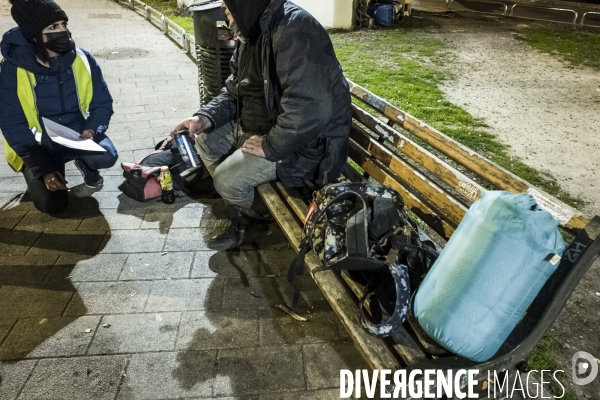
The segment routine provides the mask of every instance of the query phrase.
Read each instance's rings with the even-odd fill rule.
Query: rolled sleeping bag
[[[415,296],[413,312],[424,331],[439,344],[451,352],[477,362],[487,361],[496,353],[522,317],[552,273],[557,269],[565,244],[558,230],[559,222],[548,212],[539,208],[534,198],[528,194],[514,194],[504,191],[486,191],[470,208],[420,286]]]

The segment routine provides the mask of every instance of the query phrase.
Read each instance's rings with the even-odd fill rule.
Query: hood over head
[[[27,69],[29,71],[40,74],[44,67],[38,63],[32,44],[24,37],[20,28],[16,27],[4,33],[1,44],[1,53],[4,58],[13,65]]]
[[[261,31],[260,24],[260,17],[271,2],[271,0],[223,0],[225,3],[236,24],[238,29],[242,36],[251,42],[256,41],[260,35]]]

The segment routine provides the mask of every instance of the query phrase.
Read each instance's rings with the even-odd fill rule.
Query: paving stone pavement
[[[36,212],[27,194],[23,178],[0,161],[0,399],[155,399],[190,398],[255,399],[330,399],[339,397],[339,369],[368,367],[311,278],[304,278],[304,298],[299,312],[310,317],[310,323],[297,322],[275,308],[289,292],[284,275],[294,253],[276,224],[258,244],[231,252],[213,252],[206,247],[204,240],[223,224],[224,206],[220,200],[194,201],[183,196],[169,206],[158,202],[138,203],[122,195],[117,188],[122,181],[120,165],[104,172],[105,186],[101,192],[88,193],[79,174],[72,164],[67,166],[71,203],[57,218]],[[133,161],[149,153],[179,120],[194,113],[198,105],[197,70],[193,62],[157,29],[134,13],[108,0],[58,0],[70,17],[69,26],[78,45],[92,52],[97,58],[114,99],[115,112],[108,133],[118,149],[121,161]],[[14,26],[7,0],[0,0],[0,32],[4,32]]]

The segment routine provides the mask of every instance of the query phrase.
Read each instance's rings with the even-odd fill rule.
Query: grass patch
[[[582,200],[563,191],[553,177],[540,172],[522,162],[519,158],[510,156],[507,147],[496,140],[495,136],[488,132],[486,124],[481,120],[475,118],[462,108],[447,101],[439,87],[443,80],[450,78],[447,73],[442,72],[440,66],[449,59],[444,42],[432,39],[425,39],[413,34],[411,30],[399,28],[394,30],[374,31],[361,31],[349,33],[335,33],[331,35],[337,55],[347,77],[415,117],[422,120],[468,147],[483,155],[495,163],[576,208],[582,206]]]
[[[365,171],[362,168],[362,167],[357,164],[357,163],[350,159],[348,159],[348,161],[352,168],[357,171],[360,175],[363,175]]]
[[[520,32],[515,38],[523,41],[541,52],[559,56],[573,66],[585,66],[590,67],[596,70],[600,70],[600,35],[582,31],[569,30],[557,28],[539,27],[535,26]]]
[[[561,369],[554,357],[553,352],[556,346],[560,345],[560,341],[555,337],[551,335],[546,335],[537,346],[534,352],[530,357],[528,361],[531,370],[550,370],[553,372]],[[554,396],[561,396],[563,390],[561,386],[552,379],[550,386],[550,388]],[[563,400],[578,400],[578,397],[573,390],[565,386]],[[563,377],[559,374],[557,378],[562,380]],[[567,376],[566,373],[562,376]]]
[[[194,31],[193,24],[193,20],[191,15],[187,9],[187,7],[178,7],[177,0],[142,0],[149,6],[164,14],[168,18],[183,28],[189,33],[193,35]]]
[[[193,21],[192,17],[180,16],[166,16],[170,19],[176,24],[180,26],[182,28],[188,33],[193,35],[194,33],[194,28]]]

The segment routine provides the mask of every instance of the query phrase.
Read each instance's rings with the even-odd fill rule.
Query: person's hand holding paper
[[[69,128],[43,117],[42,116],[42,121],[46,129],[47,134],[53,142],[60,144],[66,147],[82,150],[100,152],[105,152],[106,150],[93,141],[83,137],[84,131],[81,135],[75,131]]]
[[[92,139],[95,133],[94,130],[90,129],[87,129],[83,131],[79,137],[82,139]]]

